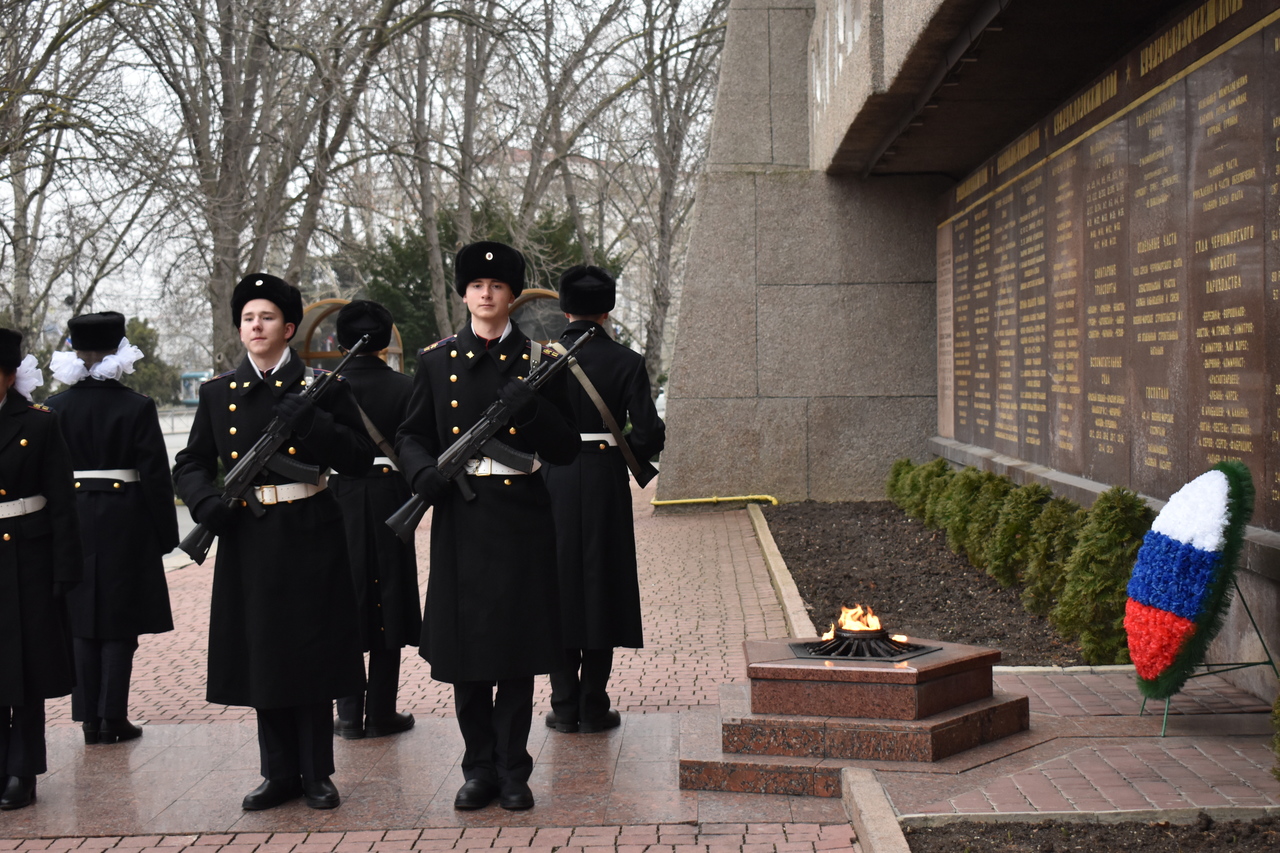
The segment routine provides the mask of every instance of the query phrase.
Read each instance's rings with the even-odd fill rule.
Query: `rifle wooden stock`
[[[229,507],[251,495],[254,480],[262,470],[268,467],[275,453],[285,442],[291,431],[289,425],[280,416],[274,416],[262,435],[226,476],[221,498]],[[200,522],[180,541],[179,546],[196,564],[203,564],[217,535]],[[369,342],[369,336],[364,334],[347,353],[335,368],[307,386],[301,396],[318,398],[345,366]],[[260,506],[254,506],[256,516],[264,512]]]
[[[499,398],[491,403],[477,422],[447,448],[438,458],[436,466],[442,475],[456,484],[465,500],[474,500],[475,495],[467,482],[464,470],[467,463],[473,456],[478,456],[484,444],[492,438],[513,415]],[[430,504],[421,495],[415,494],[385,521],[403,543],[411,543],[416,529]],[[597,331],[593,326],[576,340],[560,358],[541,360],[524,381],[535,392],[559,372],[570,364],[574,355]]]

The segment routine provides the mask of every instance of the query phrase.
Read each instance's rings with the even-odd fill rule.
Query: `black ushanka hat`
[[[21,333],[5,328],[0,328],[0,367],[13,372],[18,368],[22,361],[21,344],[23,337]]]
[[[512,247],[496,241],[481,241],[464,246],[455,256],[455,288],[459,295],[464,295],[470,282],[484,278],[500,281],[508,285],[512,291],[513,297],[518,297],[522,291],[525,283],[525,259],[519,251]]]
[[[72,349],[79,351],[92,351],[103,352],[116,350],[125,336],[126,322],[124,315],[118,312],[109,311],[80,315],[69,320],[68,325]]]
[[[336,320],[336,333],[338,344],[345,349],[350,349],[365,334],[369,335],[370,341],[361,352],[365,354],[376,353],[386,348],[391,340],[393,321],[390,312],[381,304],[370,300],[354,300],[342,308],[338,313]]]
[[[282,279],[265,273],[246,275],[239,281],[233,292],[231,306],[234,324],[238,329],[241,324],[241,315],[244,307],[247,303],[256,299],[266,299],[276,305],[280,310],[285,323],[292,323],[295,327],[295,332],[303,317],[303,305],[300,290]]]
[[[616,281],[608,272],[597,266],[576,265],[565,271],[559,278],[559,298],[561,310],[565,313],[586,316],[593,316],[607,313],[614,308],[616,301]]]

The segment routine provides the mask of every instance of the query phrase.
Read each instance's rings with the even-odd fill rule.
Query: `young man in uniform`
[[[55,352],[51,365],[53,376],[71,387],[47,399],[48,407],[60,413],[59,423],[71,455],[85,562],[83,581],[68,594],[77,676],[72,696],[72,719],[81,722],[86,744],[114,743],[140,737],[143,730],[129,721],[127,713],[133,658],[140,634],[171,632],[173,624],[162,558],[178,545],[179,535],[168,456],[154,400],[121,384],[120,379],[144,354],[125,339],[125,317],[117,312],[103,312],[72,317],[68,325],[73,352]]]
[[[576,355],[577,366],[568,382],[570,401],[582,443],[581,454],[569,465],[547,465],[543,471],[552,497],[556,531],[564,653],[563,667],[550,675],[552,697],[546,724],[558,731],[590,733],[618,727],[621,718],[606,693],[615,647],[642,648],[643,640],[629,472],[631,467],[642,488],[656,472],[647,461],[665,446],[665,426],[655,410],[644,357],[611,339],[602,329],[616,301],[615,279],[599,267],[578,265],[566,271],[559,281],[560,306],[571,322],[562,334],[561,345],[568,346],[591,327],[602,327]],[[620,431],[629,421],[632,429],[624,437]]]
[[[256,708],[263,783],[243,799],[244,810],[268,809],[301,796],[311,808],[334,808],[340,797],[329,777],[334,772],[332,699],[360,692],[364,678],[341,507],[326,487],[325,467],[356,477],[367,473],[375,454],[347,383],[335,381],[318,401],[300,394],[315,376],[288,344],[304,314],[299,290],[276,276],[257,274],[244,277],[233,291],[231,310],[247,353],[238,368],[202,385],[188,446],[177,455],[174,474],[177,490],[195,519],[219,536],[210,617],[207,701]],[[219,461],[230,471],[278,414],[292,430],[279,455],[302,467],[287,475],[268,467],[258,476],[252,498],[260,505],[261,517],[245,504],[228,506],[215,483]]]
[[[362,410],[367,431],[381,453],[363,477],[331,476],[330,487],[342,506],[358,612],[362,648],[369,653],[366,691],[337,700],[336,733],[347,739],[392,735],[414,727],[413,715],[395,711],[402,647],[418,644],[422,625],[414,544],[404,544],[384,522],[413,494],[398,467],[391,444],[406,414],[414,380],[392,368],[377,355],[392,341],[393,321],[385,307],[375,301],[356,300],[341,308],[336,319],[337,342],[346,352],[365,334],[370,338],[364,349],[344,367],[343,376]]]
[[[487,458],[473,460],[464,476],[476,499],[468,502],[436,466],[438,457],[500,396],[516,414],[495,437],[514,450],[563,464],[573,461],[580,442],[570,422],[562,374],[534,394],[523,381],[535,359],[557,358],[556,352],[528,339],[510,319],[512,304],[524,286],[525,261],[518,250],[497,242],[480,242],[463,247],[455,258],[455,285],[472,319],[457,333],[421,351],[409,412],[396,441],[402,466],[415,491],[434,506],[431,528],[431,563],[420,652],[430,663],[433,679],[453,683],[458,722],[466,745],[461,767],[466,781],[454,799],[457,809],[479,809],[498,798],[503,809],[528,809],[535,804],[528,782],[534,763],[527,750],[535,675],[559,668],[562,657],[556,583],[555,541],[547,488],[531,462],[524,471]]]

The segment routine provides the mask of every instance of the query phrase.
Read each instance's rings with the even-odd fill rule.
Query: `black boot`
[[[12,810],[26,807],[36,800],[36,776],[13,776],[8,778],[0,799],[0,810]]]
[[[118,719],[103,719],[100,726],[98,742],[102,744],[113,744],[118,742],[131,740],[141,737],[143,733],[141,727],[135,725],[126,718]]]

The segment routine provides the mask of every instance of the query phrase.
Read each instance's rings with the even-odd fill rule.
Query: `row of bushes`
[[[947,545],[1006,587],[1020,587],[1023,604],[1031,612],[1047,617],[1062,637],[1079,643],[1084,659],[1091,664],[1129,663],[1123,623],[1128,581],[1138,551],[1155,515],[1138,494],[1118,486],[1102,493],[1088,511],[1037,483],[1018,486],[1006,477],[969,467],[956,472],[942,457],[918,466],[903,458],[894,463],[887,481],[887,496],[901,508],[930,527],[946,531]]]

